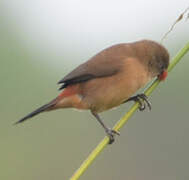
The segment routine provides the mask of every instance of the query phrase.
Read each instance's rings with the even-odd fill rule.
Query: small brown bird
[[[162,80],[166,78],[168,65],[169,65],[169,55],[167,50],[160,44],[149,40],[136,41],[138,42],[118,44],[105,49],[86,62],[82,64],[75,69],[57,83],[61,85],[60,90],[64,89],[55,99],[39,108],[18,121],[16,124],[20,123],[42,112],[63,108],[72,108],[90,110],[91,112],[100,123],[102,125],[110,139],[109,143],[111,144],[114,140],[114,135],[119,133],[105,126],[98,114],[99,113],[120,105],[129,101],[138,101],[140,106],[139,109],[144,111],[145,107],[145,103],[151,108],[146,96],[143,94],[139,94],[135,96],[131,97],[138,89],[142,87],[148,82],[157,76]]]

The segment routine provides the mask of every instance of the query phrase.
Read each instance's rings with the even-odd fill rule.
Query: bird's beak
[[[165,80],[168,74],[167,70],[164,70],[159,76],[158,74],[158,78],[160,81]]]

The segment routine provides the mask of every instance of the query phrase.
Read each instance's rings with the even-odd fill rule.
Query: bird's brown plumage
[[[124,43],[116,45],[110,47],[105,49],[96,55],[94,56],[86,62],[80,65],[72,71],[61,80],[57,83],[62,84],[63,84],[61,89],[65,88],[66,87],[71,84],[74,84],[90,80],[96,78],[104,77],[113,75],[120,71],[122,69],[124,61],[125,60],[129,57],[136,58],[143,64],[143,65],[148,66],[149,61],[157,58],[157,56],[166,56],[162,58],[166,58],[169,59],[169,57],[168,53],[165,48],[161,45],[153,41],[145,40],[141,41],[139,41],[132,43]],[[164,62],[167,66],[168,66],[168,62]]]
[[[159,66],[155,61],[163,61],[159,63],[164,65],[163,69],[166,69],[168,65],[166,58],[168,58],[168,54],[164,47],[157,43],[152,41],[144,40],[133,43],[128,43],[115,45],[108,48],[102,51],[96,55],[86,62],[82,64],[75,69],[63,78],[59,83],[63,83],[62,88],[64,88],[75,85],[74,87],[77,86],[77,93],[71,96],[64,98],[57,104],[56,108],[72,107],[80,109],[89,109],[94,112],[101,112],[109,109],[119,105],[129,98],[133,94],[140,88],[144,86],[147,82],[160,73]]]
[[[101,112],[109,109],[119,105],[129,98],[133,94],[141,87],[150,80],[151,77],[149,76],[148,72],[144,66],[135,58],[127,58],[122,60],[122,66],[118,72],[113,75],[97,78],[95,78],[85,82],[72,85],[73,87],[77,87],[77,93],[62,99],[57,105],[58,108],[65,107],[74,107],[80,109],[89,109],[94,112]]]
[[[150,80],[154,77],[162,74],[167,69],[169,62],[169,55],[166,49],[161,45],[153,41],[144,40],[139,42],[121,44],[115,45],[103,50],[86,62],[82,64],[72,71],[61,80],[59,82],[63,90],[57,98],[21,119],[18,123],[25,121],[27,119],[32,117],[41,112],[62,108],[67,108],[71,107],[79,109],[87,109],[91,111],[104,128],[112,143],[113,140],[113,136],[116,132],[108,129],[102,122],[97,113],[110,109],[119,105],[128,100],[136,100],[135,97],[130,98],[138,89],[142,87]]]

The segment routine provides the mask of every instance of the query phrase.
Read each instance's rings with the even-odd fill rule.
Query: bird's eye
[[[163,72],[166,68],[164,64],[161,64],[160,67],[160,68]]]

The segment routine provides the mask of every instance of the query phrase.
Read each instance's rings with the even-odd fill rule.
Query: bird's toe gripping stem
[[[119,132],[109,128],[106,129],[107,136],[108,136],[110,140],[109,139],[109,144],[112,144],[113,143],[115,139],[114,140],[114,135],[117,135],[115,134],[120,135],[120,133]]]
[[[139,110],[142,111],[146,109],[146,103],[150,111],[151,109],[151,105],[149,101],[148,102],[148,97],[143,93],[141,94],[139,94],[135,96],[131,97],[127,100],[124,102],[133,101],[140,103],[139,104]]]

